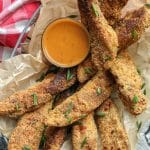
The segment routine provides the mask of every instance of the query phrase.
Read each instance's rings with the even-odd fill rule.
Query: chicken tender
[[[102,148],[102,150],[128,150],[129,143],[128,142],[128,138],[126,132],[121,123],[118,112],[117,108],[113,103],[111,100],[107,100],[97,109],[96,113],[97,117],[96,119],[98,127],[99,133],[100,133],[100,137]]]
[[[65,139],[66,134],[67,130],[68,129],[64,127],[60,128],[52,127],[47,127],[44,134],[45,136],[46,143],[45,141],[44,146],[44,148],[42,149],[47,150],[60,150],[61,147]],[[55,96],[54,107],[58,106],[59,105],[68,97],[72,95],[75,89],[75,87],[71,87],[71,88],[65,91],[60,94]]]
[[[111,66],[110,70],[114,77],[118,85],[121,96],[122,95],[121,99],[127,108],[132,114],[137,115],[141,113],[146,109],[147,103],[147,99],[141,90],[142,84],[142,80],[136,69],[136,68],[129,55],[127,51],[124,51],[119,54],[117,59],[115,60]]]
[[[23,150],[25,149],[38,150],[41,139],[42,134],[44,129],[43,118],[44,120],[43,114],[47,114],[50,109],[51,109],[52,105],[49,101],[48,103],[43,106],[39,109],[33,112],[25,114],[19,121],[16,128],[14,130],[9,140],[8,149],[11,150]]]
[[[60,127],[69,125],[78,120],[81,119],[82,116],[91,112],[101,104],[106,99],[110,96],[111,90],[111,86],[109,80],[106,75],[99,72],[90,80],[90,81],[83,86],[83,88],[71,96],[66,99],[66,100],[56,107],[51,111],[49,113],[47,116],[45,114],[45,125],[52,126]]]
[[[67,81],[66,77],[66,73],[65,71],[61,71],[54,75],[50,75],[47,77],[41,82],[31,87],[30,87],[26,90],[20,91],[13,94],[7,98],[1,101],[0,102],[0,108],[1,106],[0,112],[0,116],[5,116],[14,117],[12,118],[18,117],[26,113],[26,112],[30,112],[33,111],[46,103],[52,100],[52,95],[56,94],[66,89],[72,85],[76,82],[76,77],[75,73],[73,77],[71,80]]]
[[[150,10],[149,8],[145,6],[146,7],[141,7],[140,9],[127,13],[127,15],[118,22],[116,29],[115,29],[118,36],[119,44],[119,49],[125,49],[132,44],[140,39],[141,36],[147,27],[148,28],[150,25]]]
[[[81,18],[83,18],[85,15],[87,19],[86,19],[91,40],[91,45],[92,59],[94,63],[98,70],[102,70],[103,66],[104,63],[110,60],[112,60],[116,57],[118,49],[118,40],[116,32],[113,29],[108,23],[100,9],[98,0],[78,0],[78,4],[81,16]],[[82,20],[84,19],[80,19]]]
[[[95,75],[97,71],[97,70],[92,61],[91,57],[88,57],[83,63],[79,64],[79,65],[77,69],[77,77],[80,83],[84,83],[85,82]]]
[[[81,124],[78,125],[74,125],[72,131],[72,136],[73,150],[77,150],[81,149],[86,150],[98,150],[98,135],[96,126],[95,121],[93,115],[93,113],[89,114],[86,118],[82,119],[79,123]]]
[[[101,10],[103,13],[105,17],[109,23],[109,24],[113,26],[121,17],[121,11],[124,6],[125,6],[128,1],[129,0],[112,0],[114,1],[110,0],[99,0]]]

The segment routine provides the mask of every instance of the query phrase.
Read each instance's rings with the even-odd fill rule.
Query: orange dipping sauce
[[[42,42],[43,51],[47,59],[52,63],[57,66],[62,67],[71,67],[76,65],[80,63],[85,59],[88,54],[89,50],[89,38],[87,30],[84,27],[80,22],[74,21],[70,19],[66,18],[62,19],[60,19],[55,21],[48,25],[43,35]]]

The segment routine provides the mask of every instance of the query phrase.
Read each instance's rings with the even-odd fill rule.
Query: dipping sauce
[[[57,66],[62,67],[70,67],[74,66],[78,64],[84,60],[88,54],[89,50],[89,38],[87,30],[84,27],[80,22],[74,21],[70,19],[66,18],[62,19],[59,19],[49,24],[45,31],[43,35],[42,42],[43,51],[47,59],[52,63]]]

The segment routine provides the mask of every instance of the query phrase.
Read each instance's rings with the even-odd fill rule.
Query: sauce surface
[[[61,67],[70,67],[74,66],[78,64],[85,59],[89,51],[89,39],[88,34],[86,30],[82,25],[81,23],[68,19],[64,18],[66,19],[60,19],[55,21],[48,26],[45,31],[43,35],[42,44],[44,53],[49,61],[54,64]]]

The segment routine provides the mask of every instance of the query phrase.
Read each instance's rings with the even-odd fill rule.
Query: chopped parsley
[[[102,92],[100,87],[99,86],[96,90],[96,92],[98,96],[101,95]]]
[[[82,149],[85,145],[86,143],[87,145],[87,137],[85,137],[82,142],[80,148]]]
[[[36,94],[34,93],[32,94],[33,98],[33,103],[36,107],[38,104],[38,98]]]
[[[81,120],[79,120],[77,121],[72,125],[82,125],[83,124]]]
[[[150,8],[150,3],[148,3],[144,5],[147,7]]]
[[[100,15],[98,10],[97,9],[97,4],[92,3],[92,8],[95,15],[97,17]]]
[[[145,86],[145,83],[143,83],[141,87],[142,90]]]
[[[71,118],[68,116],[71,112],[73,108],[73,103],[71,103],[73,102],[69,103],[68,107],[65,113],[64,112],[64,116],[67,120],[69,124],[70,123],[72,122],[72,118]]]
[[[137,39],[138,38],[138,34],[136,30],[134,29],[131,31],[131,35],[133,39]]]
[[[92,74],[93,72],[92,68],[88,67],[84,68],[85,73],[88,74]]]
[[[142,125],[142,122],[141,121],[137,121],[136,123],[137,129],[137,133],[139,131]]]
[[[68,18],[77,18],[79,16],[77,15],[69,15]]]
[[[67,81],[68,81],[72,79],[74,75],[71,73],[70,69],[68,69],[67,72],[67,77],[66,75]]]
[[[105,117],[106,114],[103,112],[98,111],[97,113],[96,111],[96,116],[101,117]]]
[[[134,99],[132,100],[135,104],[138,103],[139,99],[136,95],[132,98]]]
[[[137,68],[137,71],[139,75],[141,75],[141,71]]]
[[[87,114],[82,114],[80,117],[80,119],[85,119],[83,118],[87,117]]]
[[[40,82],[44,80],[45,76],[46,76],[45,73],[42,73],[42,74],[39,79],[36,80],[36,82]]]
[[[16,105],[16,110],[18,111],[20,107],[18,102]]]
[[[146,89],[144,89],[143,94],[146,95],[147,91],[146,93]]]
[[[23,145],[25,146],[21,149],[24,150],[31,150],[31,148],[27,145]]]

